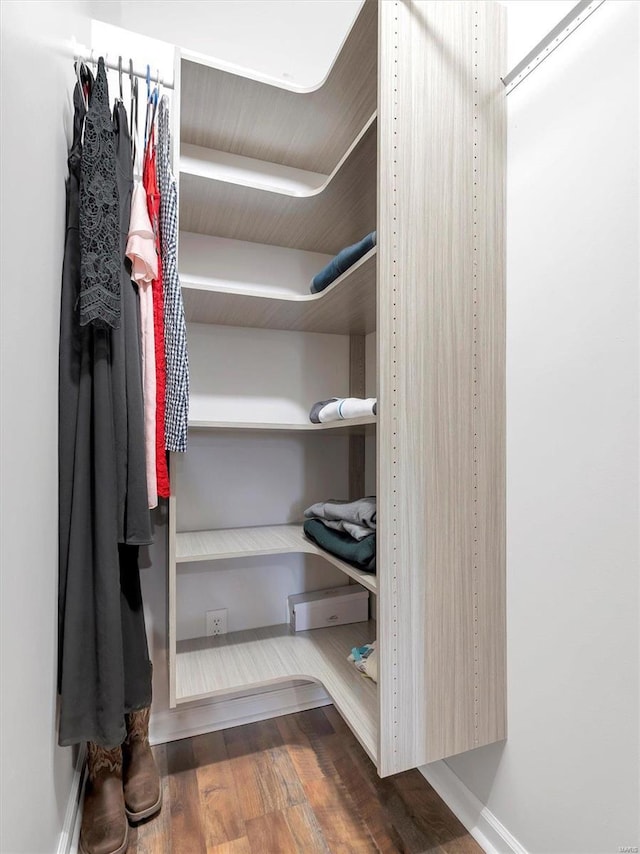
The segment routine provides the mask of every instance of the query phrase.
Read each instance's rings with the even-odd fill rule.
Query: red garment
[[[153,228],[158,262],[158,278],[153,280],[152,284],[156,371],[156,454],[157,492],[159,497],[168,498],[170,494],[170,487],[165,446],[165,415],[166,371],[164,329],[164,306],[159,224],[160,196],[157,182],[155,140],[153,128],[145,153],[143,168],[143,182],[147,195],[147,202],[149,217]]]

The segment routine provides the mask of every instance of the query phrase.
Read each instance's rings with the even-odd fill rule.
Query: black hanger
[[[85,110],[88,110],[89,94],[90,94],[85,88],[86,86],[88,90],[88,85],[90,81],[90,77],[87,66],[84,61],[78,58],[74,63],[74,67],[81,96],[84,104]]]
[[[137,159],[138,137],[139,133],[138,126],[138,78],[134,76],[131,89],[131,129],[130,133],[132,148],[132,163],[135,171],[136,157]]]

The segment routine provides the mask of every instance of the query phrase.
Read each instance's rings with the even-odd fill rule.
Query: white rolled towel
[[[315,423],[324,423],[339,420],[344,420],[377,414],[377,398],[364,399],[358,398],[334,398],[329,400],[317,402],[312,408],[310,414],[310,420]]]

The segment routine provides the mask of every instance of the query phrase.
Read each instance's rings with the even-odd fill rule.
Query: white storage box
[[[363,621],[368,621],[368,609],[369,591],[357,584],[338,587],[288,596],[290,624],[293,630],[298,631]]]

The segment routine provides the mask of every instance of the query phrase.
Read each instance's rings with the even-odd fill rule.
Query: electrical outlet
[[[228,613],[227,609],[216,610],[205,612],[205,632],[206,636],[215,636],[225,634],[227,633],[227,624]]]

